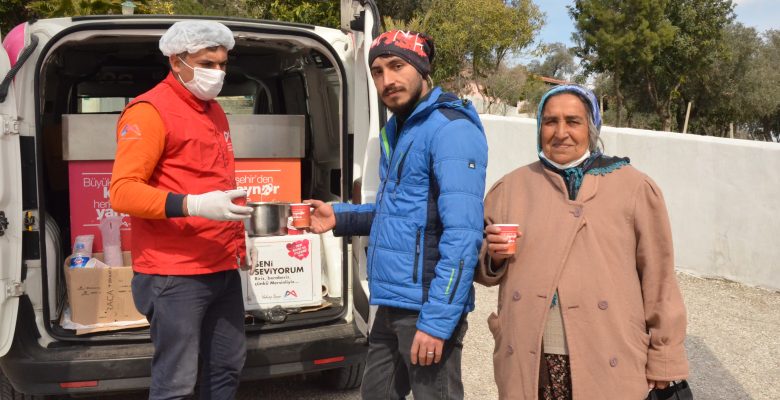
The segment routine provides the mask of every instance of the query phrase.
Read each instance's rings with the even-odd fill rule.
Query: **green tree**
[[[117,14],[121,14],[121,4],[125,0],[35,0],[29,2],[26,7],[32,14],[40,18],[64,17],[71,16],[94,15]],[[136,0],[133,2],[142,8],[146,6],[146,0]]]
[[[515,108],[518,101],[523,98],[523,89],[529,76],[528,71],[522,66],[517,66],[513,68],[509,68],[502,62],[498,68],[490,73],[484,78],[482,90],[486,104],[486,113],[493,113],[497,110],[499,114],[505,115],[510,108]]]
[[[734,6],[731,0],[685,0],[683,1],[670,1],[666,9],[666,15],[677,31],[672,42],[663,47],[657,58],[651,63],[642,65],[640,85],[644,87],[654,110],[662,121],[664,131],[672,130],[673,106],[678,103],[681,93],[681,88],[684,83],[701,75],[709,69],[723,49],[723,35],[726,29],[734,18],[733,10]],[[682,119],[678,119],[678,127],[683,123]]]
[[[763,40],[758,53],[754,67],[747,79],[757,86],[752,95],[756,122],[747,126],[749,132],[756,137],[766,140],[778,141],[780,133],[780,70],[778,66],[780,62],[780,30],[768,30],[763,35]]]
[[[574,52],[562,43],[557,42],[545,46],[542,51],[546,56],[543,61],[533,60],[528,66],[528,70],[538,75],[569,81],[577,70],[577,65],[574,58]]]
[[[534,118],[536,115],[537,109],[543,95],[549,90],[549,86],[537,77],[531,76],[525,82],[522,89],[522,97],[524,100],[520,111],[524,113],[531,114]]]
[[[394,28],[427,32],[434,38],[436,49],[433,78],[453,89],[458,90],[462,89],[467,81],[476,81],[481,84],[484,78],[496,71],[509,54],[519,51],[531,44],[543,21],[543,15],[531,0],[430,0],[426,8],[418,11],[411,20],[405,21],[385,18],[385,26],[388,30]]]
[[[378,0],[377,4],[381,16],[385,18],[390,18],[397,21],[410,21],[420,12],[426,10],[431,0]]]
[[[340,23],[340,2],[337,0],[317,1],[313,0],[246,0],[248,4],[247,9],[251,17],[262,19],[287,21],[333,27],[339,27]]]
[[[3,37],[15,26],[28,20],[31,16],[25,6],[26,1],[22,0],[2,0],[0,3],[0,33],[2,33]]]
[[[676,30],[665,15],[668,0],[577,0],[569,11],[575,22],[576,30],[574,37],[576,45],[575,52],[582,59],[587,70],[600,73],[609,72],[612,77],[614,95],[616,102],[616,126],[622,125],[622,112],[624,97],[622,90],[623,81],[639,71],[643,66],[652,65],[661,49],[672,43]]]
[[[738,24],[733,24],[724,31],[723,42],[724,46],[716,53],[712,64],[682,85],[680,103],[678,109],[678,119],[684,118],[685,106],[690,101],[693,105],[689,127],[689,132],[717,136],[725,136],[729,130],[729,124],[740,125],[756,121],[757,110],[761,105],[761,87],[772,83],[756,80],[763,74],[759,70],[759,54],[762,44],[761,40],[755,29]]]
[[[724,30],[734,18],[732,0],[578,0],[570,11],[577,24],[578,51],[592,71],[609,72],[613,78],[615,96],[617,101],[617,123],[621,124],[621,113],[625,87],[641,88],[644,99],[635,102],[640,105],[646,105],[658,116],[663,130],[671,130],[674,122],[680,124],[679,109],[682,88],[684,84],[700,75],[712,65],[723,44],[722,37]]]

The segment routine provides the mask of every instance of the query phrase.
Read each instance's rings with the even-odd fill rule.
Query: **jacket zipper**
[[[462,273],[464,265],[464,260],[461,259],[459,265],[458,273],[455,282],[455,284],[450,294],[449,303],[450,304],[453,302],[455,294],[456,294],[461,278]]]
[[[405,160],[413,144],[413,142],[411,142],[407,150],[402,156],[398,164],[397,172],[396,185],[396,189],[399,183],[400,184],[401,177]]]
[[[405,164],[405,160],[414,142],[412,141],[407,149],[400,157],[401,157],[397,165],[396,172],[397,176],[395,181],[396,183],[393,189],[392,196],[395,200],[398,186],[400,185],[401,178],[404,164]]]
[[[386,157],[388,160],[388,165],[387,165],[385,178],[382,183],[381,189],[378,194],[379,198],[376,209],[375,208],[375,213],[381,209],[381,205],[384,200],[384,193],[386,188],[387,182],[390,178],[390,173],[392,169],[392,156],[395,152],[394,151],[390,154],[386,154]],[[375,259],[376,245],[374,245],[371,254],[371,263],[367,267],[367,274],[370,279],[371,276],[371,272],[373,268],[373,263]],[[389,151],[389,147],[386,152],[387,153]]]
[[[413,267],[413,283],[417,284],[418,278],[418,264],[420,252],[420,242],[421,232],[418,228],[416,235],[416,242],[415,240],[416,247],[414,260]]]

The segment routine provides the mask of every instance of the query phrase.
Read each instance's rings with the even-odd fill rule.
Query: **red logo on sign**
[[[288,256],[296,258],[302,260],[309,256],[309,239],[304,239],[304,240],[292,242],[287,244],[286,247],[288,251]]]

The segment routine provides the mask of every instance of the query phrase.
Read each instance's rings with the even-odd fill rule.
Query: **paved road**
[[[780,400],[780,329],[780,293],[773,293],[725,281],[701,279],[680,273],[679,277],[689,314],[688,337],[686,343],[692,370],[690,381],[696,398],[708,400]],[[470,324],[464,348],[463,380],[467,399],[496,399],[497,392],[493,382],[492,367],[493,342],[485,321],[496,305],[497,288],[477,287],[477,308],[469,319]],[[241,386],[238,400],[261,399],[284,399],[351,400],[360,398],[357,390],[336,393],[321,389],[313,377],[296,376],[287,378],[248,383]],[[104,398],[106,400],[140,400],[145,398],[143,394]]]

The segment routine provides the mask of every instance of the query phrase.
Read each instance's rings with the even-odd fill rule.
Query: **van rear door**
[[[379,131],[384,115],[379,105],[378,97],[371,78],[368,63],[368,53],[374,37],[378,34],[381,21],[376,4],[373,0],[360,2],[349,0],[341,0],[342,29],[352,30],[355,42],[354,83],[351,93],[355,96],[350,100],[353,104],[353,121],[354,143],[352,156],[356,167],[353,185],[353,198],[357,198],[359,203],[375,202],[378,185],[379,148]],[[367,335],[373,320],[369,303],[369,292],[367,278],[367,256],[368,238],[355,236],[352,240],[352,289],[354,301],[354,315],[360,329]]]
[[[14,95],[13,78],[8,76],[11,66],[9,58],[4,48],[0,47],[0,244],[0,356],[5,355],[10,348],[15,331],[19,297],[23,291],[21,279],[22,251],[22,189],[20,145],[17,105]]]

